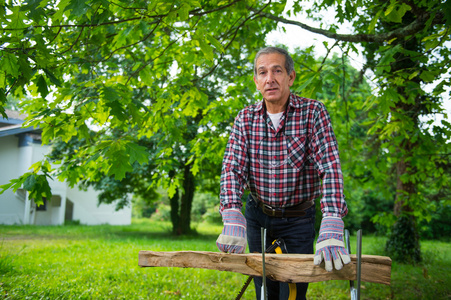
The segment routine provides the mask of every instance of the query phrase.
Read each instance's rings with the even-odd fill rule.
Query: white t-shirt
[[[269,116],[270,117],[275,129],[276,129],[276,131],[279,126],[281,117],[282,117],[283,113],[284,112],[281,112],[274,114],[267,112]]]

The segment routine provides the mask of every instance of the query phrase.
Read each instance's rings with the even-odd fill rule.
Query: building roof
[[[20,112],[7,109],[5,111],[8,118],[0,117],[0,137],[8,136],[23,133],[29,132],[33,132],[33,131],[37,132],[40,130],[33,127],[22,127],[22,123],[25,121],[26,115],[20,113]]]
[[[8,118],[4,118],[0,116],[0,127],[4,127],[13,124],[19,124],[23,123],[26,117],[26,115],[19,113],[21,112],[11,110],[9,109],[5,109],[5,112]]]

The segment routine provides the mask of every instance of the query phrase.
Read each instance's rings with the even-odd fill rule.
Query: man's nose
[[[274,78],[275,78],[274,74],[272,72],[268,72],[268,74],[266,80],[269,84],[270,83],[274,82]]]

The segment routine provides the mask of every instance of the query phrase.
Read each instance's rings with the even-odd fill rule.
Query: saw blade
[[[239,293],[235,299],[236,300],[240,300],[247,288],[251,282],[253,278],[254,277],[250,276],[248,278],[241,289]]]

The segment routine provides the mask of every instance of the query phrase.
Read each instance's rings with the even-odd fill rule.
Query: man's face
[[[289,96],[290,88],[293,84],[295,77],[295,72],[293,71],[289,75],[285,68],[285,56],[278,53],[272,53],[270,54],[262,54],[257,60],[256,66],[257,72],[254,77],[254,81],[258,90],[260,91],[265,101],[269,104],[284,104]]]

